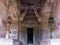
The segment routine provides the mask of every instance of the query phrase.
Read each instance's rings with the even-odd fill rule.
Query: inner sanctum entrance
[[[25,25],[24,27],[23,25],[20,35],[20,40],[23,45],[39,45],[40,39],[40,33],[39,26],[32,26],[28,25],[30,26]]]
[[[27,44],[33,44],[33,28],[27,28]]]

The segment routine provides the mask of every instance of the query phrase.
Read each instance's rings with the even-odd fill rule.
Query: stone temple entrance
[[[20,20],[22,20],[20,23],[20,30],[19,28],[20,32],[20,37],[19,37],[21,42],[22,42],[23,45],[39,45],[40,39],[40,34],[39,34],[41,30],[40,29],[40,22],[39,24],[38,19],[34,13],[35,12],[31,9],[29,9],[27,14],[23,17],[24,16],[21,16]],[[32,12],[33,12],[33,13],[32,14]],[[23,18],[23,21],[22,19]]]
[[[27,44],[33,44],[33,28],[27,28]]]
[[[19,31],[21,31],[20,35],[21,33],[20,40],[21,41],[23,45],[39,45],[40,39],[40,33],[39,35],[40,31],[38,26],[24,26],[24,29]]]

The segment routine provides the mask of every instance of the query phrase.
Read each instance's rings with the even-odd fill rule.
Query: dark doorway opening
[[[33,28],[27,28],[27,44],[33,44]]]

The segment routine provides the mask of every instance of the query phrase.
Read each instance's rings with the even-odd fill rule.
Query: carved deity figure
[[[7,23],[7,31],[6,38],[9,38],[10,36],[10,31],[11,33],[10,28],[12,23],[12,19],[11,16],[8,16]]]

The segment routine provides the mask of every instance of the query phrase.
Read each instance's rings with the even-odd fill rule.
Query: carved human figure
[[[9,38],[10,34],[9,36],[10,31],[11,33],[10,28],[12,23],[12,19],[11,16],[8,16],[7,23],[7,31],[6,38]]]

